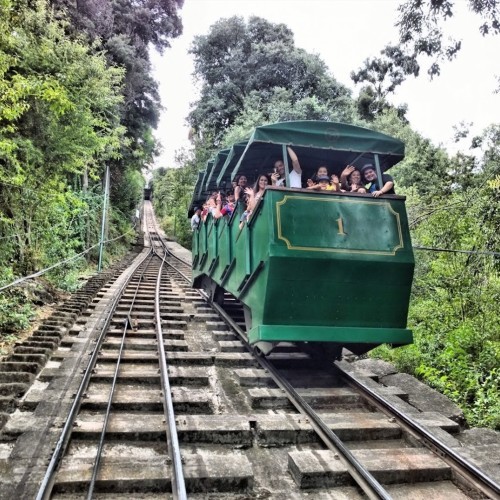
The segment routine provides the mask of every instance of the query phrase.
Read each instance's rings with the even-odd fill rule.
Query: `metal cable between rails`
[[[354,383],[369,393],[381,406],[388,407],[391,413],[395,413],[399,419],[416,432],[420,433],[438,452],[441,458],[459,468],[464,476],[479,489],[490,498],[500,498],[500,485],[472,464],[431,434],[421,425],[402,413],[371,390],[353,379]],[[334,436],[334,441],[338,440],[340,444],[355,461],[357,461],[339,439],[321,420],[305,401],[296,392],[287,381],[279,383],[274,376],[281,378],[274,368],[264,358],[257,358],[263,368],[269,372],[282,389],[296,395],[292,397],[292,402],[302,414],[302,409],[297,406],[298,404],[311,411],[314,416],[305,413],[313,423],[318,417],[319,433],[314,424],[315,429],[326,443],[330,447],[323,437],[323,430],[327,440]],[[360,474],[363,484],[359,484],[370,498],[391,498],[390,494],[378,483],[364,467],[360,465],[380,488],[376,487],[372,493],[368,492],[362,485],[368,482],[368,488],[371,488],[371,480],[366,478],[362,471]],[[223,316],[225,320],[243,339],[246,345],[246,337],[243,331],[222,308],[215,303],[204,293],[198,290],[201,296],[215,309]],[[168,264],[189,283],[189,278],[173,265]],[[183,260],[173,254],[163,245],[166,251],[173,257],[185,264]],[[347,372],[347,377],[352,378]]]
[[[500,485],[458,454],[453,450],[437,439],[419,424],[400,412],[368,388],[362,387],[363,391],[367,390],[381,405],[389,407],[391,412],[395,412],[401,420],[416,432],[423,434],[428,441],[438,450],[441,457],[449,463],[454,463],[455,466],[462,470],[462,474],[485,494],[490,498],[500,498]],[[207,295],[199,291],[200,295],[216,309],[223,316],[246,342],[245,334],[232,319],[226,315],[225,311],[216,304],[211,301]],[[274,379],[275,369],[264,359],[258,358],[262,368],[267,369]],[[364,492],[372,498],[391,498],[390,494],[381,487],[383,491],[373,496],[366,491]],[[330,439],[330,434],[335,434],[319,420],[319,426],[324,429],[328,439]],[[189,282],[189,278],[171,264],[169,264],[185,279]],[[304,409],[308,406],[305,400],[302,404],[300,395],[298,395],[297,403],[301,405],[304,404]],[[278,383],[281,388],[289,392],[285,386],[288,382],[282,386]],[[316,420],[307,413],[306,414],[311,421]],[[353,382],[357,384],[362,385],[357,382]]]
[[[328,448],[338,454],[350,473],[369,498],[373,499],[392,500],[391,496],[373,476],[354,456],[344,445],[342,442],[320,418],[309,405],[295,390],[287,381],[283,379],[267,360],[257,357],[258,361],[265,370],[267,370],[280,388],[287,392],[293,404],[299,412],[307,416],[310,420],[311,424]],[[222,308],[215,303],[211,302],[206,294],[198,290],[199,295],[210,304],[238,334],[244,340],[246,345],[246,338],[243,331],[227,314]],[[178,273],[189,282],[189,278],[171,264],[167,263]],[[170,253],[166,247],[164,246],[166,252]]]
[[[148,267],[155,255],[152,252],[148,254],[149,260],[146,264],[139,277],[134,293],[131,304],[124,322],[122,336],[116,364],[115,371],[110,391],[102,429],[94,463],[93,466],[92,475],[87,496],[87,500],[91,500],[93,495],[103,449],[105,437],[108,425],[111,408],[120,367],[121,361],[127,330],[129,325],[131,326],[130,316],[138,293],[141,282]]]
[[[391,496],[373,476],[354,456],[345,446],[338,436],[327,426],[310,406],[297,392],[274,368],[268,361],[258,356],[257,359],[262,368],[268,371],[279,387],[288,393],[292,403],[300,413],[308,417],[312,426],[329,449],[339,454],[340,458],[346,466],[349,472],[370,499],[392,500]],[[206,294],[198,290],[199,295],[210,304],[236,332],[244,341],[247,346],[245,334],[241,329],[223,309],[217,304],[212,302]],[[169,265],[188,282],[191,282],[189,278],[171,264],[167,263]],[[166,245],[162,242],[165,252],[165,256],[168,254],[173,255],[166,247]]]
[[[141,260],[136,263],[129,276],[122,285],[111,301],[108,308],[109,313],[105,320],[97,339],[95,346],[88,364],[83,375],[80,385],[76,393],[65,424],[55,447],[45,474],[35,500],[44,500],[49,498],[51,491],[56,470],[68,444],[76,416],[79,410],[82,398],[87,388],[94,368],[97,361],[98,354],[111,320],[111,312],[115,310],[118,303],[124,291],[138,267],[148,258],[151,252],[148,252]]]

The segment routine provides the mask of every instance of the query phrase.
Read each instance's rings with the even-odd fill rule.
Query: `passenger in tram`
[[[337,189],[338,181],[336,186],[330,183],[330,178],[326,175],[321,175],[316,177],[318,182],[317,184],[311,182],[311,185],[307,185],[309,186],[305,189],[316,190],[336,191]]]
[[[320,166],[317,170],[317,171],[312,177],[312,178],[307,180],[307,187],[310,187],[316,184],[318,180],[318,177],[323,176],[328,176],[328,170],[326,166]]]
[[[201,212],[200,217],[202,221],[205,221],[208,214],[208,206],[207,202],[205,202],[202,207],[202,211]]]
[[[337,192],[341,192],[342,191],[340,183],[339,178],[336,174],[332,174],[330,180],[331,185],[335,188],[333,190]]]
[[[234,190],[235,199],[235,203],[237,203],[240,199],[246,204],[247,200],[247,196],[244,191],[247,186],[247,179],[245,175],[240,175],[237,179],[237,184]]]
[[[251,204],[250,197],[249,197],[247,202],[246,209],[243,213],[240,218],[239,225],[239,229],[241,230],[249,219],[252,213],[252,209],[250,205]],[[250,189],[252,188],[247,188]]]
[[[204,222],[209,214],[212,214],[213,217],[215,212],[216,206],[216,202],[214,197],[213,196],[209,196],[203,206],[203,209],[201,213],[201,218]]]
[[[317,182],[315,183],[312,179],[308,179],[307,183],[308,185],[306,189],[335,191],[337,192],[341,191],[338,177],[336,174],[332,174],[331,179],[328,175],[328,169],[324,166],[320,166],[315,174],[314,178]],[[325,183],[325,177],[328,181],[328,183]]]
[[[346,192],[366,193],[367,191],[363,185],[360,171],[353,166],[349,164],[341,173],[340,181],[341,189]]]
[[[234,194],[229,193],[224,200],[223,194],[219,194],[218,198],[216,198],[216,210],[214,216],[215,218],[219,218],[227,216],[227,218],[230,218],[233,212],[235,207]]]
[[[198,229],[199,225],[201,221],[201,215],[202,209],[201,211],[200,207],[195,207],[194,210],[194,214],[191,218],[191,229],[193,232]]]
[[[288,153],[292,161],[292,169],[289,174],[290,188],[302,188],[302,182],[301,178],[302,174],[302,170],[297,156],[291,147],[287,147]],[[285,166],[284,161],[280,159],[274,163],[274,172],[271,176],[272,185],[279,187],[281,186],[284,187],[286,181],[285,170]]]
[[[394,185],[394,181],[391,175],[386,174],[382,174],[382,181],[383,185],[381,188],[378,184],[377,176],[375,168],[372,164],[365,164],[361,169],[361,173],[365,181],[370,185],[366,188],[372,195],[374,197],[378,197],[385,194],[395,194]]]
[[[216,201],[216,196],[221,196],[219,195],[213,196],[213,195],[209,197],[207,201],[208,209],[208,213],[209,213],[213,216],[214,216],[216,209],[217,202]]]
[[[266,186],[269,184],[269,178],[264,174],[258,175],[258,177],[256,182],[252,188],[246,188],[245,191],[249,198],[251,211],[253,210],[260,199],[264,194]]]

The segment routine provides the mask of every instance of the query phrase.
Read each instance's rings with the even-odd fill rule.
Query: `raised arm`
[[[341,174],[340,178],[341,182],[343,180],[347,181],[348,176],[355,170],[355,167],[351,165],[349,165],[345,167]]]
[[[292,161],[292,164],[293,170],[299,174],[303,173],[297,156],[291,147],[287,147],[287,150],[290,157]]]
[[[234,188],[234,193],[235,203],[237,203],[240,198],[241,198],[243,193],[243,189],[238,185]]]
[[[256,204],[255,191],[251,188],[247,187],[244,191],[246,195],[247,193],[248,199],[248,210],[252,212]]]
[[[216,198],[216,204],[215,208],[213,212],[213,217],[216,219],[220,218],[224,215],[221,213],[222,203],[222,198],[220,194],[219,192]]]
[[[348,183],[348,178],[351,173],[355,170],[355,166],[349,165],[342,171],[340,178],[340,183],[342,187],[342,188],[347,190],[349,188]]]

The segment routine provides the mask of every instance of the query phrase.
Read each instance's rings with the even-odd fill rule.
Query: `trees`
[[[187,213],[192,195],[193,186],[198,169],[192,157],[184,157],[185,164],[182,168],[170,169],[156,169],[154,172],[153,182],[154,188],[154,202],[155,212],[161,219],[162,226],[168,234],[173,236],[178,242],[188,248],[191,246],[191,229]]]
[[[235,123],[238,116],[245,108],[245,99],[251,95],[251,99],[259,99],[255,94],[260,94],[262,102],[276,95],[279,89],[286,91],[291,106],[306,98],[315,98],[319,102],[347,110],[350,105],[345,102],[350,93],[345,87],[337,82],[329,74],[325,64],[317,55],[312,55],[295,47],[292,30],[282,24],[275,24],[258,17],[251,17],[247,24],[241,17],[219,20],[211,29],[208,35],[196,37],[190,52],[194,55],[195,65],[195,74],[202,85],[200,100],[194,106],[188,120],[200,136],[210,133],[219,145],[226,129]]]
[[[45,3],[41,0],[36,3],[36,10],[25,6],[14,10],[12,1],[4,0],[3,28],[0,34],[0,85],[3,104],[0,119],[0,180],[3,184],[0,199],[2,234],[6,231],[17,235],[10,257],[16,260],[22,271],[31,271],[43,257],[32,251],[36,246],[33,239],[33,227],[43,228],[47,219],[56,209],[53,205],[63,198],[67,180],[87,168],[94,176],[100,172],[101,163],[117,155],[122,145],[124,132],[114,117],[122,100],[121,93],[122,71],[115,67],[108,67],[105,58],[79,40],[72,41],[65,34],[65,23],[57,20],[47,11]]]
[[[396,363],[399,368],[416,375],[451,398],[461,406],[470,424],[500,429],[500,388],[498,384],[498,369],[500,365],[498,296],[500,289],[498,250],[500,246],[498,230],[500,223],[500,183],[494,181],[500,178],[500,128],[492,125],[475,141],[482,147],[482,154],[475,157],[458,154],[448,163],[448,189],[445,193],[421,191],[415,196],[416,184],[407,190],[413,244],[428,250],[416,250],[416,270],[409,315],[409,325],[414,331],[415,345],[389,351],[384,348],[377,353]],[[467,165],[465,169],[456,168],[462,164]],[[440,251],[431,249],[443,249],[452,251]]]
[[[385,104],[387,95],[392,92],[409,76],[419,77],[422,61],[430,61],[427,73],[432,77],[440,75],[442,61],[454,59],[462,46],[462,40],[448,37],[445,33],[445,22],[453,17],[462,6],[458,2],[426,0],[407,0],[398,7],[399,18],[396,24],[399,28],[399,44],[388,44],[381,52],[381,56],[366,59],[362,68],[351,73],[352,80],[356,83],[366,82],[372,90],[374,97],[372,105],[375,113]],[[500,3],[496,0],[467,0],[468,8],[483,21],[478,30],[484,35],[498,35],[500,31]]]
[[[158,119],[159,101],[156,83],[151,79],[148,50],[151,44],[161,51],[169,45],[169,39],[180,34],[182,27],[177,11],[183,0],[130,1],[126,0],[80,0],[76,2],[54,0],[50,6],[46,0],[0,0],[0,280],[2,285],[12,282],[16,276],[29,274],[81,252],[99,241],[103,199],[101,182],[106,164],[112,166],[112,207],[109,211],[109,237],[114,238],[129,232],[131,225],[130,215],[141,198],[144,181],[139,170],[151,160],[157,148],[150,131]],[[18,288],[0,296],[0,324],[5,328],[23,327],[28,316],[27,300]],[[87,263],[82,259],[51,272],[49,277],[67,290],[79,286],[78,273]],[[130,238],[126,237],[107,246],[107,256],[123,250]]]
[[[406,53],[406,57],[413,61],[417,74],[419,69],[417,58],[423,54],[435,59],[427,71],[431,76],[440,75],[440,61],[453,58],[461,48],[462,41],[454,39],[445,40],[443,25],[445,21],[449,19],[456,13],[457,7],[452,1],[414,0],[407,0],[398,8],[400,15],[397,25],[400,33],[400,45]],[[500,33],[500,3],[496,0],[467,0],[468,8],[482,19],[482,23],[479,28],[480,32],[484,35]],[[398,58],[393,56],[389,52],[388,56],[398,62]],[[408,74],[405,67],[401,65],[402,69]]]
[[[110,165],[115,178],[122,178],[125,171],[131,167],[140,170],[145,163],[151,163],[157,149],[151,130],[157,126],[161,109],[157,82],[152,78],[149,51],[150,45],[161,52],[170,45],[170,40],[182,34],[182,23],[178,12],[183,4],[183,0],[113,0],[80,0],[75,3],[67,0],[51,0],[56,9],[68,14],[71,20],[68,31],[77,36],[86,35],[89,41],[99,40],[101,44],[94,44],[95,50],[104,50],[109,66],[120,66],[124,70],[123,101],[116,114],[125,130],[126,139],[120,152],[120,159],[114,158]]]

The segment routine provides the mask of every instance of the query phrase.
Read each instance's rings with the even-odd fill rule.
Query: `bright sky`
[[[190,148],[186,119],[192,102],[197,101],[198,93],[193,81],[193,63],[188,51],[195,35],[206,35],[211,27],[218,19],[236,15],[246,18],[254,14],[275,23],[284,23],[294,32],[296,45],[311,53],[318,53],[326,63],[334,77],[343,84],[357,91],[349,76],[351,71],[359,69],[366,58],[379,55],[382,48],[388,43],[397,41],[397,31],[394,25],[397,19],[397,7],[402,0],[186,0],[180,12],[184,26],[183,35],[171,43],[172,47],[161,57],[157,54],[152,55],[155,78],[159,81],[161,98],[164,109],[156,135],[163,145],[164,152],[157,160],[155,166],[174,166],[175,152],[182,147]],[[432,140],[436,144],[442,144],[452,150],[453,125],[474,122],[473,133],[480,133],[486,126],[500,121],[500,94],[492,93],[497,86],[495,75],[500,77],[500,36],[482,37],[477,30],[481,19],[466,10],[465,0],[460,0],[460,14],[447,23],[454,35],[463,39],[462,49],[455,61],[442,65],[442,75],[431,82],[424,70],[418,79],[408,79],[391,99],[394,104],[407,103],[409,107],[407,115],[413,128]]]

